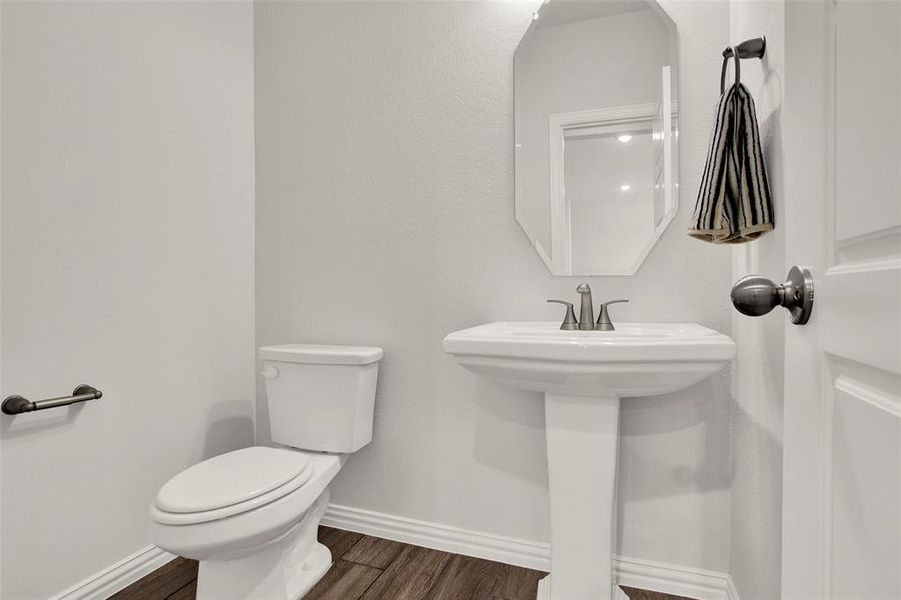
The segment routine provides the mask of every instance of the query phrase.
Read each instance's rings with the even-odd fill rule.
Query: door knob
[[[758,275],[747,276],[736,282],[731,291],[731,300],[736,309],[743,314],[750,316],[761,316],[768,313],[776,306],[782,306],[789,310],[793,324],[802,325],[808,322],[812,309],[814,297],[813,281],[809,269],[793,266],[788,273],[787,280],[782,284],[777,284],[770,280]]]

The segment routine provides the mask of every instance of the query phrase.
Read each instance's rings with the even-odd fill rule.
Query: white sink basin
[[[617,323],[615,331],[561,331],[557,322],[495,322],[451,333],[444,339],[444,349],[472,372],[513,387],[544,392],[550,497],[551,574],[539,583],[538,600],[603,600],[627,598],[614,583],[612,567],[616,531],[615,508],[620,400],[621,396],[645,396],[674,392],[701,381],[722,368],[735,354],[735,344],[729,337],[697,324],[662,324]]]
[[[556,322],[495,322],[451,333],[444,339],[444,349],[470,371],[516,388],[569,395],[608,396],[647,396],[674,392],[706,379],[734,357],[735,345],[729,337],[697,324],[687,323],[616,323],[616,331],[562,331]]]

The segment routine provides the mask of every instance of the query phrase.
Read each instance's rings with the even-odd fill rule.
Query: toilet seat
[[[282,498],[300,488],[311,478],[314,469],[307,454],[298,451],[265,447],[252,447],[224,454],[195,465],[172,478],[162,487],[151,507],[151,517],[160,524],[185,525],[207,522],[240,514]]]

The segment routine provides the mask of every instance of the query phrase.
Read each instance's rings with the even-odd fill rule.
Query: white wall
[[[560,319],[558,308],[544,304],[546,298],[574,297],[578,278],[552,278],[513,218],[512,55],[536,5],[525,3],[304,3],[262,2],[255,5],[257,233],[256,293],[257,343],[308,342],[382,345],[387,353],[381,370],[373,443],[350,458],[333,487],[333,502],[451,525],[538,540],[547,540],[547,494],[543,408],[540,395],[499,388],[465,371],[440,349],[447,332],[494,319]],[[679,394],[623,402],[620,477],[620,550],[623,554],[726,571],[729,566],[729,372]],[[694,321],[729,332],[729,250],[696,242],[685,235],[703,163],[718,90],[719,55],[730,31],[727,2],[665,2],[680,30],[682,67],[681,135],[681,209],[636,277],[591,278],[596,298],[628,297],[632,303],[614,309],[614,320]],[[262,442],[269,437],[264,393],[260,387],[257,434]]]
[[[2,2],[2,291],[2,395],[21,393],[35,399],[65,394],[84,381],[103,390],[104,398],[75,407],[2,419],[3,599],[45,599],[147,545],[145,514],[156,491],[168,477],[205,457],[252,443],[253,347],[253,130],[252,9],[249,3],[222,2]]]
[[[737,348],[733,386],[734,405],[732,423],[732,491],[730,571],[742,600],[767,600],[780,597],[781,559],[782,448],[784,330],[787,320],[781,311],[755,320],[733,312],[732,329]],[[784,175],[781,111],[784,95],[785,13],[783,1],[733,1],[730,8],[730,37],[736,42],[766,34],[768,44],[763,61],[742,61],[742,79],[755,99],[763,149],[775,207],[776,230],[754,243],[734,248],[733,281],[747,274],[759,274],[781,282],[787,272],[783,223],[784,203],[792,200],[783,197]]]

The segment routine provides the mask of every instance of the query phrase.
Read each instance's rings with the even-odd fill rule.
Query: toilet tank
[[[337,346],[291,344],[261,347],[258,354],[265,364],[262,372],[266,386],[272,442],[301,449],[341,453],[354,452],[372,440],[373,413],[379,361],[383,355],[382,349],[377,347]]]

